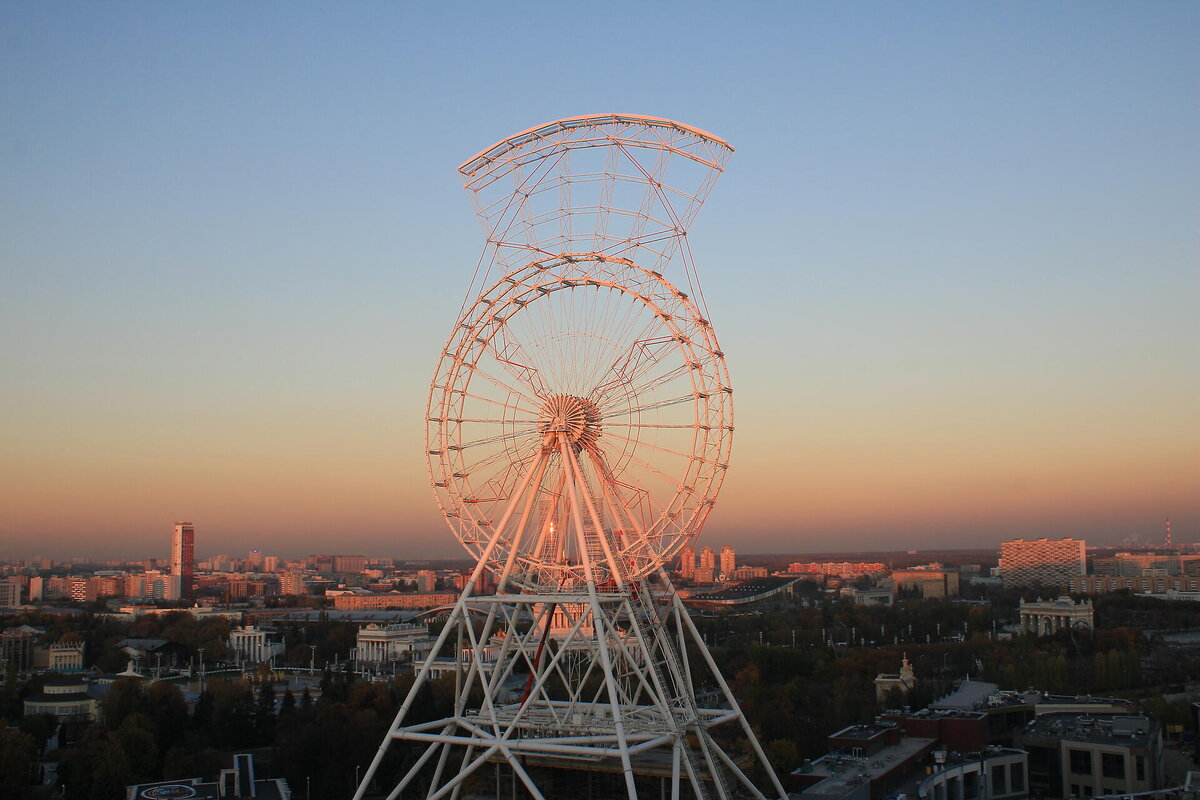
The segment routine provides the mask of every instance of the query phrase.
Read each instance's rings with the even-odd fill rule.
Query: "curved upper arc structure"
[[[579,128],[593,128],[612,123],[667,129],[695,136],[732,153],[735,149],[725,140],[698,128],[668,119],[634,114],[602,114],[569,117],[532,127],[503,139],[478,153],[459,166],[459,173],[470,179],[511,151],[522,147],[531,142],[546,140],[563,131]],[[710,165],[721,169],[721,164],[715,161],[708,161]],[[700,154],[689,155],[698,160],[704,160]]]
[[[458,168],[488,240],[472,287],[475,291],[535,259],[582,252],[629,260],[688,288],[702,308],[703,301],[684,237],[734,150],[725,140],[692,126],[662,118],[628,114],[603,114],[564,118],[516,133],[481,151]]]

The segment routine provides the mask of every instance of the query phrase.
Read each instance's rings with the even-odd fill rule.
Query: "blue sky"
[[[616,110],[679,119],[727,138],[738,150],[691,232],[694,253],[737,390],[739,431],[729,481],[704,540],[754,551],[991,544],[1010,535],[1159,536],[1163,517],[1173,517],[1177,539],[1200,540],[1198,249],[1200,7],[1193,3],[959,3],[549,4],[9,3],[0,10],[0,407],[1,543],[68,554],[101,538],[115,555],[159,548],[176,517],[196,521],[201,552],[252,545],[291,553],[327,549],[330,537],[378,554],[457,553],[425,485],[420,418],[433,361],[451,326],[483,241],[454,167],[495,139],[557,117]]]

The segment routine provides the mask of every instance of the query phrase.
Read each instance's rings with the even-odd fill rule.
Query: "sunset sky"
[[[507,134],[560,117],[615,111],[673,118],[720,135],[738,148],[689,237],[733,379],[738,425],[729,477],[702,541],[747,553],[997,546],[1000,538],[1075,535],[1099,544],[1131,536],[1158,541],[1170,516],[1176,541],[1200,541],[1200,4],[1189,2],[572,4],[8,2],[0,6],[0,556],[166,556],[173,521],[193,521],[200,556],[257,547],[272,555],[337,552],[414,558],[463,554],[438,515],[426,474],[422,417],[432,371],[484,243],[455,166]]]

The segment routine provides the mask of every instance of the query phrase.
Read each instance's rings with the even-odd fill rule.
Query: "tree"
[[[193,757],[184,747],[173,747],[165,754],[162,772],[164,780],[170,780],[190,777],[196,775],[196,767]]]
[[[145,714],[135,713],[126,717],[116,732],[117,740],[125,754],[130,769],[135,778],[140,781],[152,780],[158,777],[160,770],[159,749],[153,720]]]
[[[31,779],[37,748],[34,737],[29,734],[10,728],[7,719],[0,718],[0,796],[14,800],[25,800],[32,795]]]
[[[270,744],[273,740],[276,727],[275,706],[275,692],[273,686],[268,682],[259,687],[254,713],[254,727],[259,743],[264,744]]]

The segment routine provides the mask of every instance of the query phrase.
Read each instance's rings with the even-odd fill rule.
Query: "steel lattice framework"
[[[716,499],[728,462],[733,429],[730,379],[698,285],[686,237],[688,227],[733,150],[725,141],[697,129],[658,117],[599,115],[559,120],[503,139],[459,167],[488,240],[456,325],[437,365],[427,407],[428,464],[438,503],[453,532],[478,562],[355,796],[360,800],[392,741],[418,742],[425,748],[391,793],[390,800],[424,786],[428,798],[457,797],[482,764],[506,763],[532,797],[545,798],[529,768],[587,763],[623,774],[627,797],[637,797],[639,776],[660,774],[674,797],[764,797],[741,762],[724,751],[713,729],[734,722],[748,741],[757,768],[780,798],[784,791],[663,569],[699,533]],[[454,672],[457,696],[453,716],[432,722],[408,719],[418,692],[431,675]],[[696,687],[712,687],[724,702],[714,709],[697,705]],[[497,594],[479,594],[485,570],[497,577]]]

